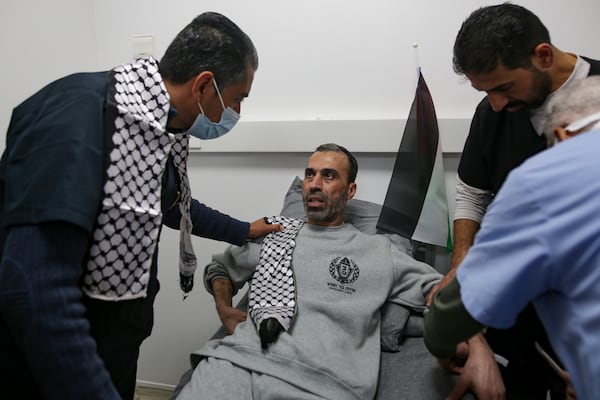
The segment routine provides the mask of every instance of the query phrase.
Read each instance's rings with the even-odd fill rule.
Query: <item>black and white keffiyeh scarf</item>
[[[169,96],[159,73],[156,60],[149,58],[139,58],[132,63],[117,67],[109,73],[105,119],[105,137],[112,139],[112,147],[107,164],[101,209],[97,219],[83,284],[83,291],[92,298],[116,301],[138,298],[146,295],[153,255],[155,251],[162,221],[161,202],[162,177],[170,154],[178,171],[180,179],[181,199],[180,276],[184,278],[180,284],[185,293],[191,290],[196,261],[191,244],[190,193],[187,175],[188,134],[168,134],[166,127],[170,105]]]
[[[263,349],[276,339],[281,329],[288,330],[297,309],[296,300],[296,291],[292,263],[292,259],[296,236],[303,225],[303,221],[282,216],[267,218],[268,223],[282,224],[283,228],[280,232],[273,232],[266,235],[262,243],[259,260],[259,264],[253,276],[249,296],[249,313],[259,332]],[[275,324],[276,320],[282,328],[280,328]]]

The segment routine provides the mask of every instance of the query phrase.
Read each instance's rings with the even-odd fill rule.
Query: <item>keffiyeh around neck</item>
[[[259,264],[253,276],[249,297],[249,313],[257,328],[263,344],[263,348],[277,337],[278,332],[271,333],[262,331],[270,328],[268,324],[264,326],[263,322],[274,318],[284,330],[288,330],[296,311],[296,294],[292,260],[293,251],[295,246],[295,239],[303,224],[303,221],[281,216],[268,218],[269,223],[277,223],[283,226],[283,231],[269,233],[263,240],[259,260]]]
[[[130,64],[126,64],[113,69],[109,74],[104,128],[106,137],[112,141],[112,147],[108,156],[102,204],[93,235],[89,259],[83,281],[83,290],[90,297],[105,300],[126,300],[145,296],[150,276],[150,270],[162,222],[161,201],[162,178],[169,155],[173,157],[181,182],[181,232],[180,271],[182,289],[187,293],[192,287],[196,262],[190,239],[192,224],[189,214],[191,197],[187,175],[188,134],[173,135],[165,131],[169,108],[169,97],[159,72],[156,60],[149,58],[141,58]]]

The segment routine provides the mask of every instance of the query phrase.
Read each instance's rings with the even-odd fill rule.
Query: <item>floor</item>
[[[151,388],[143,387],[137,387],[135,393],[134,400],[169,400],[172,392],[167,390]]]

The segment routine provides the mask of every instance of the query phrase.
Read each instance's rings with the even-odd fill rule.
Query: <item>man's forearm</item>
[[[238,309],[232,306],[233,286],[231,282],[228,278],[220,277],[212,279],[212,288],[217,312],[224,326],[229,334],[232,334],[239,323],[246,320],[246,311]]]
[[[218,308],[221,306],[232,306],[233,286],[230,280],[226,278],[216,278],[211,281],[213,296],[215,300],[216,307]]]
[[[480,228],[480,224],[475,221],[467,219],[458,219],[454,221],[454,229],[453,252],[451,260],[451,269],[456,269],[460,264],[466,255],[469,249],[472,245],[476,234]]]

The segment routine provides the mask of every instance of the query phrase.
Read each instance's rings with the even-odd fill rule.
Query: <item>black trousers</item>
[[[147,297],[124,301],[114,302],[97,300],[86,297],[84,303],[87,309],[87,317],[91,325],[91,333],[96,342],[98,354],[104,362],[106,367],[117,390],[123,400],[134,400],[139,350],[142,343],[151,334],[153,325],[153,302],[160,287],[154,273],[152,272]]]
[[[501,330],[488,328],[485,335],[488,342],[495,353],[502,356],[508,360],[507,367],[499,366],[507,392],[507,399],[517,399],[546,400],[547,391],[550,391],[552,400],[558,399],[563,400],[566,396],[566,386],[564,381],[548,364],[540,355],[533,344],[537,342],[554,360],[559,361],[550,344],[545,330],[533,306],[529,304],[527,308],[519,315],[516,324],[508,330]]]

